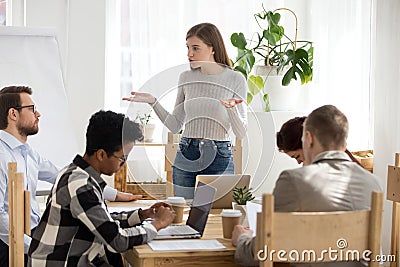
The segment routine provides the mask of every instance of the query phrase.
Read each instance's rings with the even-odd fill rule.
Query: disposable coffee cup
[[[173,203],[172,207],[174,210],[176,214],[176,216],[173,221],[172,223],[182,223],[183,219],[183,215],[185,206],[183,205],[174,205]]]
[[[168,197],[166,200],[166,202],[172,205],[174,204],[177,205],[185,205],[186,203],[185,198],[183,197]]]
[[[231,239],[232,237],[232,233],[235,226],[240,224],[242,214],[239,210],[227,209],[223,209],[221,213],[222,220],[223,236],[225,238]]]
[[[184,208],[186,207],[186,202],[184,198],[182,197],[168,197],[166,201],[167,203],[171,204],[171,205],[174,210],[176,214],[176,216],[172,223],[182,223],[183,219]]]

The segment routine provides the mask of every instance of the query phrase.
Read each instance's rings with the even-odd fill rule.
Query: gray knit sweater
[[[169,130],[174,133],[178,133],[184,125],[183,136],[191,138],[202,138],[221,141],[230,140],[229,131],[232,129],[237,138],[243,139],[246,134],[247,128],[247,108],[245,102],[239,104],[232,108],[227,108],[218,100],[226,100],[230,98],[234,98],[246,100],[247,90],[246,80],[242,74],[227,68],[221,74],[204,74],[198,69],[191,70],[180,73],[176,103],[172,114],[165,110],[157,100],[152,106],[155,112],[160,119]]]

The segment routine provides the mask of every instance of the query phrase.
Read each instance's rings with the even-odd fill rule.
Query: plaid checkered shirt
[[[106,183],[101,177],[81,156],[77,155],[71,164],[63,169],[57,178],[48,200],[46,208],[33,236],[29,250],[29,266],[110,266],[106,260],[104,245],[112,252],[123,252],[137,245],[146,243],[154,238],[157,234],[156,229],[150,224],[142,226],[138,210],[129,212],[115,213],[110,214],[107,210],[102,193]]]

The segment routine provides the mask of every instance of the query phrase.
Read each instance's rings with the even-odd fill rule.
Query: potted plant
[[[255,198],[252,193],[251,190],[252,190],[251,188],[247,188],[247,186],[243,186],[245,187],[234,187],[233,190],[233,198],[238,205],[246,205],[247,201],[250,201],[254,199]]]
[[[298,21],[295,13],[291,10],[287,8],[279,8],[273,11],[267,11],[262,5],[262,12],[253,15],[259,28],[259,32],[254,33],[253,38],[256,36],[255,40],[246,38],[243,33],[233,33],[231,36],[231,43],[239,50],[236,59],[231,61],[235,70],[239,71],[244,74],[248,82],[249,91],[247,97],[247,104],[251,103],[254,97],[258,94],[262,94],[263,101],[265,102],[265,111],[270,111],[270,97],[267,91],[271,86],[268,80],[272,80],[272,76],[277,76],[281,86],[288,86],[292,80],[298,80],[299,77],[302,85],[312,80],[313,70],[313,47],[311,41],[297,40]],[[293,40],[285,34],[284,28],[280,23],[281,14],[277,11],[289,11],[295,18],[295,35]],[[263,67],[257,66],[255,73],[250,75],[256,62],[261,62]]]
[[[150,124],[151,116],[151,110],[147,113],[140,113],[138,112],[136,116],[135,121],[141,125],[143,129],[144,141],[147,142],[152,142],[153,140],[153,136],[155,128],[155,124],[151,123]]]
[[[247,186],[243,186],[245,187],[234,187],[233,190],[233,198],[235,202],[233,204],[232,202],[233,209],[237,209],[241,211],[242,215],[242,219],[241,224],[245,226],[247,226],[248,223],[246,213],[246,204],[248,201],[252,201],[255,197],[253,195],[251,191],[252,190],[251,188],[247,188]]]

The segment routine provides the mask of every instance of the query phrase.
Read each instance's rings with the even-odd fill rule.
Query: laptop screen
[[[220,208],[227,209],[227,208],[231,209],[233,200],[233,190],[235,186],[242,187],[246,186],[248,189],[250,182],[250,175],[244,174],[235,174],[237,175],[229,174],[221,174],[219,175],[197,175],[197,181],[204,183],[216,188],[216,192],[213,203],[213,208]]]
[[[212,203],[216,190],[215,188],[206,184],[199,182],[195,192],[194,197],[187,222],[186,224],[196,230],[202,235],[208,218],[209,213],[211,209]]]

